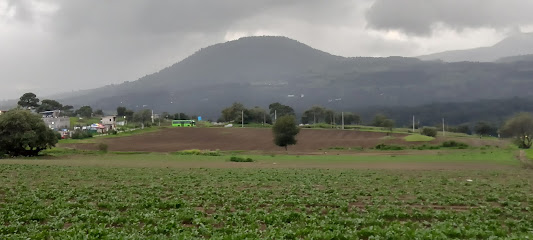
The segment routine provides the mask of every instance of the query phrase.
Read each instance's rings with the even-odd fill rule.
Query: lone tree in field
[[[291,115],[286,115],[277,119],[273,127],[274,141],[276,145],[281,147],[285,147],[286,151],[288,150],[287,147],[289,145],[293,145],[297,143],[295,136],[299,133],[300,129],[297,127],[295,118]]]
[[[54,147],[58,140],[56,134],[53,130],[49,129],[38,115],[33,114],[26,110],[12,110],[0,116],[0,150],[11,156],[34,156],[38,155],[40,151]]]
[[[528,113],[520,113],[506,121],[504,125],[501,130],[501,134],[506,137],[515,137],[517,145],[521,148],[528,149],[532,146],[533,136],[533,118],[532,114]]]

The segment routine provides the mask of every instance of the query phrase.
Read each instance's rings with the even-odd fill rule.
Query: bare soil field
[[[235,150],[269,152],[285,151],[274,144],[271,129],[253,128],[169,128],[161,131],[125,137],[102,139],[98,141],[108,145],[110,151],[135,151],[158,152],[172,152],[191,149],[231,151]],[[359,147],[370,148],[382,143],[400,145],[420,145],[420,142],[407,142],[402,139],[407,134],[393,134],[388,138],[386,133],[345,130],[302,129],[297,137],[298,143],[293,146],[289,146],[290,152],[311,153],[336,147],[349,148]],[[495,145],[503,144],[496,140],[462,138],[457,140],[468,143],[473,146]],[[61,146],[79,149],[96,149],[96,144],[65,144]],[[437,144],[448,139],[438,138],[430,142],[424,144]]]

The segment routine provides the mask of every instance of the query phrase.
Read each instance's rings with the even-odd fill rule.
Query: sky
[[[33,92],[40,96],[48,96],[58,93],[92,88],[134,80],[176,63],[200,49],[217,43],[235,40],[241,37],[268,35],[285,36],[332,54],[349,57],[364,56],[416,56],[449,50],[465,49],[492,45],[515,32],[533,32],[533,1],[529,0],[289,0],[74,0],[0,0],[0,100],[19,98],[24,92]]]

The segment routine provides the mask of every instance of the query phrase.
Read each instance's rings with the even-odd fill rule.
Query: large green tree
[[[37,111],[40,112],[56,110],[63,110],[63,105],[57,101],[55,100],[47,99],[45,99],[41,101],[41,105],[37,107]]]
[[[289,106],[281,104],[282,103],[277,102],[269,105],[269,109],[271,118],[278,117],[278,118],[287,115],[295,115],[295,112],[293,108]]]
[[[76,111],[76,114],[80,115],[81,117],[88,118],[92,117],[93,111],[91,107],[89,106],[82,106],[81,108]]]
[[[533,134],[533,116],[531,113],[527,113],[523,112],[525,113],[520,113],[512,117],[506,121],[504,125],[501,129],[501,134],[505,137],[515,137],[517,145],[521,148],[528,149],[532,146]]]
[[[249,122],[250,118],[249,110],[245,108],[243,104],[236,102],[229,107],[222,110],[222,121],[229,122],[241,123],[243,118],[245,123]]]
[[[300,130],[297,125],[295,117],[291,115],[285,115],[285,116],[278,118],[274,125],[272,129],[274,137],[274,143],[278,146],[283,147],[287,150],[288,145],[293,145],[297,143],[296,136]]]
[[[143,124],[144,127],[144,125],[148,125],[151,123],[152,119],[151,120],[152,114],[151,110],[147,109],[144,109],[137,112],[133,115],[133,121],[136,122]]]
[[[26,93],[21,96],[18,102],[18,106],[23,107],[21,108],[32,109],[37,108],[39,105],[39,100],[34,93],[28,92],[30,93]]]
[[[497,132],[497,128],[488,123],[489,122],[480,121],[479,123],[478,121],[474,127],[475,134],[476,133],[481,136],[485,136],[494,134]]]
[[[312,106],[312,107],[304,112],[301,119],[302,123],[307,124],[317,124],[315,123],[325,122],[326,116],[326,115],[328,111],[326,108],[319,106]]]
[[[117,116],[126,116],[125,114],[127,110],[127,108],[122,106],[118,106],[120,107],[117,107],[116,112],[117,110]]]
[[[256,107],[249,109],[248,108],[249,118],[250,122],[259,123],[263,123],[263,122],[267,123],[271,123],[271,118],[270,116],[265,109],[264,109],[257,106]]]
[[[38,115],[33,114],[26,110],[12,110],[0,116],[0,150],[11,156],[36,156],[42,150],[54,147],[58,140],[56,133],[53,130],[49,129]]]

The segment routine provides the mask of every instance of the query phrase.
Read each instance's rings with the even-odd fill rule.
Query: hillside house
[[[47,111],[38,113],[42,115],[42,119],[47,126],[51,129],[56,130],[70,129],[70,118],[68,117],[61,117],[60,115],[61,111],[59,110],[55,110],[51,111]]]
[[[117,122],[117,116],[113,115],[111,116],[105,116],[101,118],[101,124],[105,126],[105,130],[107,131],[112,130],[116,130]]]
[[[1,115],[7,112],[8,111],[0,110],[0,115]]]

